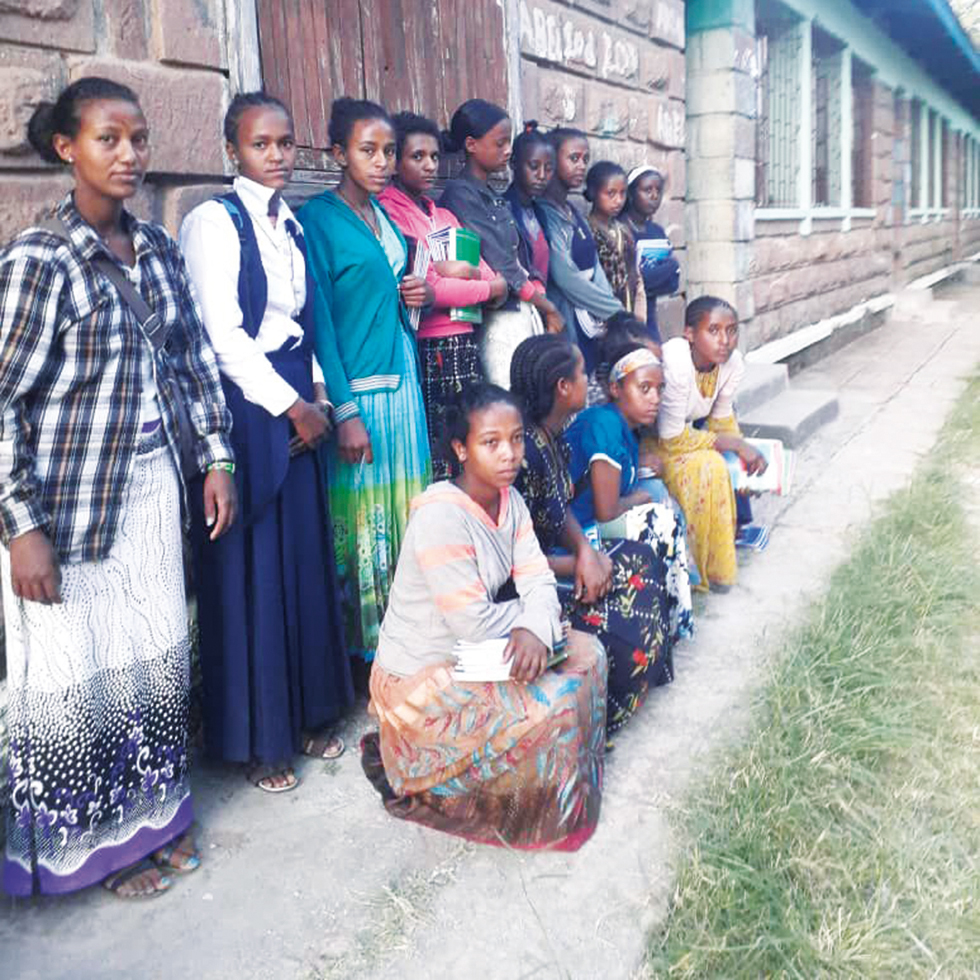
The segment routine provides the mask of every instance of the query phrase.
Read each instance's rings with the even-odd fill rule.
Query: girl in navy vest
[[[217,353],[225,395],[234,420],[233,435],[242,517],[232,533],[213,543],[199,524],[195,538],[206,747],[217,758],[248,764],[247,777],[265,792],[284,792],[299,783],[290,763],[296,752],[332,759],[344,751],[341,739],[324,733],[352,700],[352,684],[341,625],[323,478],[317,450],[330,433],[329,409],[323,375],[313,353],[313,310],[316,285],[308,272],[303,234],[281,193],[292,174],[295,157],[293,123],[286,108],[273,97],[252,93],[234,97],[223,123],[228,154],[239,170],[232,192],[200,205],[186,217],[179,237],[207,330]]]

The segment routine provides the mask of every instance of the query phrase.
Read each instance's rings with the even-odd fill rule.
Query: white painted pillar
[[[840,170],[841,192],[840,206],[846,212],[842,223],[842,230],[849,231],[851,227],[851,217],[849,212],[853,205],[853,148],[854,130],[853,117],[852,54],[850,47],[845,47],[840,56],[840,89],[841,123],[840,151],[841,155]]]
[[[804,18],[797,27],[800,34],[799,56],[800,60],[799,69],[800,98],[799,111],[798,161],[799,165],[798,182],[799,207],[808,213],[801,222],[800,233],[807,236],[812,230],[812,213],[813,151],[813,128],[814,120],[812,66],[812,18]]]
[[[934,176],[933,199],[929,205],[936,210],[942,207],[942,167],[943,163],[942,132],[942,119],[937,110],[933,118],[933,158],[932,163]]]

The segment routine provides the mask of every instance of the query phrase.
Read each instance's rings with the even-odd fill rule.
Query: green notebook
[[[464,261],[478,269],[480,262],[480,239],[478,235],[466,229],[456,228],[446,228],[427,236],[433,258],[439,257],[449,260]],[[453,307],[449,311],[450,320],[475,324],[482,324],[482,307],[478,306]]]

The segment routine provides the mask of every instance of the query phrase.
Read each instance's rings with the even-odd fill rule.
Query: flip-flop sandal
[[[124,885],[145,873],[153,871],[158,873],[162,871],[150,858],[145,858],[137,863],[107,876],[102,882],[102,886],[118,898],[124,900],[137,900],[154,898],[169,890],[172,885],[171,880],[161,873],[156,887],[150,892],[123,894],[119,891]]]
[[[312,736],[304,739],[302,751],[306,756],[328,760],[336,759],[343,755],[346,747],[342,738],[338,734],[327,736]]]
[[[166,845],[150,855],[150,861],[158,868],[163,871],[178,874],[188,874],[198,869],[201,863],[200,855],[195,845],[191,842],[191,851],[186,848],[184,840],[185,835],[181,835],[177,840]],[[174,857],[184,855],[176,863]]]
[[[290,767],[256,766],[246,771],[245,777],[253,785],[267,793],[276,794],[290,792],[298,787],[300,780]],[[292,781],[280,786],[273,785],[270,780],[276,776],[280,776]]]

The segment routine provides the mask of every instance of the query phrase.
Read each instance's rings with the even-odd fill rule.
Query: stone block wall
[[[524,119],[536,119],[542,127],[571,126],[588,132],[592,162],[610,158],[628,169],[642,162],[652,163],[667,174],[667,191],[657,218],[665,228],[680,258],[683,291],[687,268],[685,214],[686,166],[684,152],[686,137],[685,11],[683,0],[519,0],[519,19],[521,97]],[[683,320],[683,296],[659,300],[658,312],[665,335],[678,333]]]
[[[0,241],[5,241],[57,201],[72,184],[65,169],[43,163],[26,143],[26,125],[38,102],[52,99],[64,85],[85,75],[99,74],[131,86],[139,95],[151,131],[151,172],[132,209],[142,217],[164,222],[173,233],[186,209],[209,194],[227,173],[219,129],[228,98],[223,0],[1,0],[0,5],[0,199]]]
[[[910,215],[910,115],[907,101],[876,79],[870,99],[870,136],[865,174],[870,183],[870,208],[858,215],[821,219],[819,209],[813,209],[805,221],[788,213],[779,220],[755,209],[756,126],[755,39],[749,27],[728,24],[693,33],[688,39],[687,222],[688,273],[690,294],[716,293],[734,302],[743,325],[740,344],[749,350],[889,292],[976,252],[980,246],[980,219],[962,216],[959,209],[962,140],[954,135],[945,141],[944,167],[950,208],[941,215],[931,214],[925,221]]]

